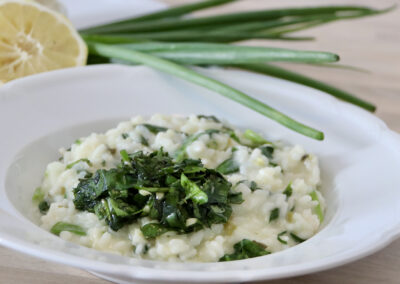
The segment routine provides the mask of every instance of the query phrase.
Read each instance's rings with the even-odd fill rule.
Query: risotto
[[[212,262],[242,259],[269,254],[289,248],[313,236],[318,230],[322,222],[325,205],[324,199],[319,190],[320,172],[317,156],[306,152],[300,145],[290,146],[277,142],[270,142],[252,130],[241,131],[211,116],[191,115],[187,117],[175,115],[157,115],[147,118],[137,116],[102,134],[95,133],[75,141],[69,149],[60,149],[61,158],[47,166],[42,183],[35,191],[33,198],[41,214],[40,226],[64,239],[91,248],[121,255],[154,260],[189,262]]]

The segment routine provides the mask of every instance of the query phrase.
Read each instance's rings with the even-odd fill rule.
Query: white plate
[[[0,130],[2,134],[0,153],[0,240],[2,245],[45,259],[89,270],[103,277],[122,283],[143,281],[174,282],[238,282],[286,277],[313,272],[341,265],[372,253],[394,240],[400,234],[400,174],[400,137],[388,129],[383,122],[365,111],[312,89],[269,77],[238,71],[213,69],[200,71],[227,83],[270,104],[301,121],[324,131],[327,139],[320,142],[301,136],[254,112],[215,93],[143,67],[109,66],[96,66],[63,70],[32,76],[6,84],[0,90]],[[34,188],[38,185],[47,163],[57,158],[57,148],[67,146],[78,137],[87,135],[93,131],[103,131],[115,125],[117,121],[139,114],[148,115],[153,113],[212,114],[225,119],[240,127],[250,127],[274,139],[281,138],[291,143],[304,145],[307,150],[316,153],[320,158],[322,170],[323,190],[326,197],[328,210],[323,229],[309,240],[285,251],[262,257],[226,263],[197,263],[179,264],[140,260],[103,253],[67,242],[37,227],[30,219],[31,198]]]

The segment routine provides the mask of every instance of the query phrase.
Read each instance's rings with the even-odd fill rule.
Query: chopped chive
[[[301,243],[305,241],[306,240],[299,237],[295,234],[294,233],[290,233],[290,235],[293,239],[294,240],[299,243]]]
[[[50,230],[50,232],[56,235],[58,235],[63,231],[67,231],[73,233],[77,235],[84,236],[86,235],[86,233],[84,229],[77,225],[72,224],[64,222],[57,222]]]
[[[210,0],[208,1],[203,1],[196,3],[178,6],[156,12],[133,18],[125,20],[115,22],[108,24],[97,26],[93,28],[86,29],[86,31],[94,32],[103,30],[109,27],[117,27],[120,25],[128,24],[132,23],[145,22],[162,19],[169,18],[173,18],[177,17],[196,11],[217,6],[229,3],[237,0]]]
[[[291,182],[290,182],[285,189],[283,193],[284,194],[288,197],[286,198],[288,198],[292,195],[293,191],[291,184]]]
[[[82,159],[80,159],[67,165],[66,168],[66,169],[70,169],[77,164],[81,162],[85,162],[86,163],[90,166],[92,166],[92,163],[90,162],[91,161],[85,158]]]
[[[287,231],[284,231],[280,233],[277,235],[277,240],[283,244],[287,244],[287,241],[283,240],[281,237],[287,233]]]
[[[280,212],[279,208],[273,208],[275,209],[271,210],[270,215],[269,222],[271,222],[279,218]]]
[[[145,146],[149,146],[149,143],[147,139],[142,135],[140,135],[140,143]]]
[[[124,140],[128,138],[129,136],[130,135],[126,133],[122,133],[121,135]]]
[[[162,19],[141,22],[127,21],[120,23],[113,23],[108,25],[82,30],[82,33],[102,34],[103,33],[131,33],[146,32],[163,31],[185,29],[194,27],[198,28],[203,26],[206,27],[214,27],[219,24],[223,24],[227,25],[233,23],[237,23],[243,21],[263,21],[277,19],[287,16],[316,15],[321,14],[343,12],[372,12],[379,11],[363,7],[351,6],[327,6],[325,7],[293,8],[285,9],[277,9],[254,11],[225,14],[213,16],[181,19],[182,18]]]

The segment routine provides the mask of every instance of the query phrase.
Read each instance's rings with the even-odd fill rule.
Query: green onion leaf
[[[286,69],[268,64],[248,64],[244,65],[237,65],[238,68],[247,70],[263,74],[272,76],[294,82],[314,88],[320,90],[329,94],[337,98],[353,104],[363,108],[369,111],[373,112],[377,109],[374,105],[366,101],[356,97],[349,93],[324,83],[305,76],[291,71],[286,70]]]
[[[168,128],[154,125],[150,124],[141,124],[141,126],[143,126],[148,129],[151,133],[156,134],[158,134],[160,132],[164,132],[168,130]]]
[[[288,199],[292,194],[293,192],[293,190],[290,182],[285,189],[283,193],[284,194],[287,196]]]

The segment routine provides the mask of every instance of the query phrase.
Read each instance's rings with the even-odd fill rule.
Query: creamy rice
[[[171,155],[181,146],[187,135],[197,133],[209,129],[223,129],[224,125],[207,118],[200,118],[194,115],[188,117],[156,114],[149,119],[138,116],[128,121],[119,123],[117,127],[108,131],[104,134],[92,134],[75,142],[69,150],[61,149],[61,160],[48,164],[41,187],[50,206],[46,214],[41,216],[40,225],[48,231],[59,221],[80,225],[86,232],[86,236],[80,236],[67,231],[60,232],[61,238],[98,250],[147,259],[171,261],[191,261],[210,262],[217,261],[225,254],[233,252],[233,245],[243,239],[250,239],[266,245],[269,252],[278,252],[299,243],[291,234],[305,240],[313,236],[320,228],[320,217],[315,210],[319,205],[324,211],[325,205],[323,197],[318,189],[320,182],[320,173],[317,156],[308,153],[299,145],[287,146],[276,143],[273,159],[269,160],[258,147],[253,149],[239,144],[227,133],[215,133],[211,135],[203,135],[186,149],[187,157],[194,159],[200,159],[206,168],[215,168],[232,155],[232,147],[236,148],[233,157],[240,166],[239,172],[225,176],[237,192],[241,192],[244,202],[237,205],[232,205],[233,211],[227,224],[215,224],[208,228],[186,234],[179,234],[171,230],[153,240],[146,240],[139,227],[151,221],[147,216],[117,231],[111,230],[104,220],[99,220],[94,213],[76,210],[73,202],[74,196],[73,190],[88,171],[93,173],[97,170],[114,168],[121,160],[120,151],[125,150],[130,153],[138,151],[151,152],[162,148]],[[146,123],[170,128],[166,131],[154,134],[141,124]],[[270,222],[271,211],[279,207],[279,215],[276,220]],[[238,183],[243,180],[254,181],[259,189],[252,191],[249,182]],[[78,162],[67,170],[66,166],[80,159],[87,159],[92,163]],[[284,192],[290,183],[293,193],[288,197]],[[241,141],[246,141],[241,131],[234,130]],[[144,146],[141,142],[141,136],[148,140],[149,146]]]

